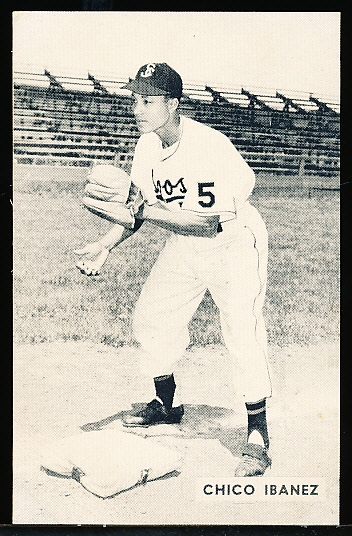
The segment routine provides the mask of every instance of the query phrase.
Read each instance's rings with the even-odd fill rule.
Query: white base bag
[[[179,470],[181,465],[182,457],[181,452],[177,449],[164,446],[156,438],[147,438],[131,433],[109,429],[97,431],[84,432],[47,445],[41,449],[41,468],[50,474],[76,479],[87,490],[101,498],[110,497],[135,486]]]

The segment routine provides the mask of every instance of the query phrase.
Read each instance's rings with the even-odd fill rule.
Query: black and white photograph
[[[87,11],[13,11],[13,523],[19,525],[179,526],[186,525],[339,525],[340,371],[340,262],[339,258],[340,170],[340,12],[200,12],[91,10]]]

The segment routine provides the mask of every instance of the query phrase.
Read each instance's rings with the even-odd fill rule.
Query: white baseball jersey
[[[153,204],[158,201],[164,202],[169,210],[188,210],[200,213],[220,214],[220,222],[235,219],[253,189],[255,181],[254,173],[228,138],[220,132],[188,118],[181,116],[181,136],[179,141],[167,148],[163,148],[159,137],[153,132],[142,135],[137,143],[131,173],[132,182],[140,188],[148,204]]]
[[[160,201],[169,210],[186,210],[200,213],[219,215],[223,231],[213,238],[170,234],[144,285],[135,308],[133,324],[134,335],[141,345],[141,370],[152,377],[173,373],[175,363],[183,354],[189,343],[188,324],[208,288],[219,310],[223,337],[231,356],[234,367],[233,377],[237,393],[245,396],[246,401],[255,402],[271,395],[271,386],[267,360],[266,330],[262,310],[266,287],[267,235],[265,225],[257,210],[247,201],[255,182],[254,173],[228,138],[221,133],[195,121],[181,116],[181,138],[176,144],[164,149],[158,136],[153,132],[142,135],[137,144],[131,174],[132,181],[141,191],[149,205]]]

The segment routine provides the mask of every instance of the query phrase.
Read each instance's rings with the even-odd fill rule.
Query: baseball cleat
[[[268,467],[270,467],[272,462],[267,453],[267,450],[263,447],[259,445],[252,443],[248,443],[243,450],[241,459],[238,466],[235,471],[235,476],[262,476],[265,472]]]
[[[156,399],[155,399],[150,402],[141,410],[133,414],[128,415],[122,420],[124,427],[146,427],[158,424],[180,424],[184,411],[184,407],[182,405],[168,409]]]

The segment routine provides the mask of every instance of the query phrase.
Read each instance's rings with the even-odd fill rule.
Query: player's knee
[[[132,319],[132,328],[134,336],[138,342],[142,342],[147,335],[153,331],[153,326],[151,320],[151,315],[146,314],[142,307],[136,307]]]
[[[135,311],[132,320],[132,328],[134,335],[137,339],[138,341],[138,335],[140,331],[140,327],[142,323],[141,320],[141,316],[137,313],[139,312]]]

